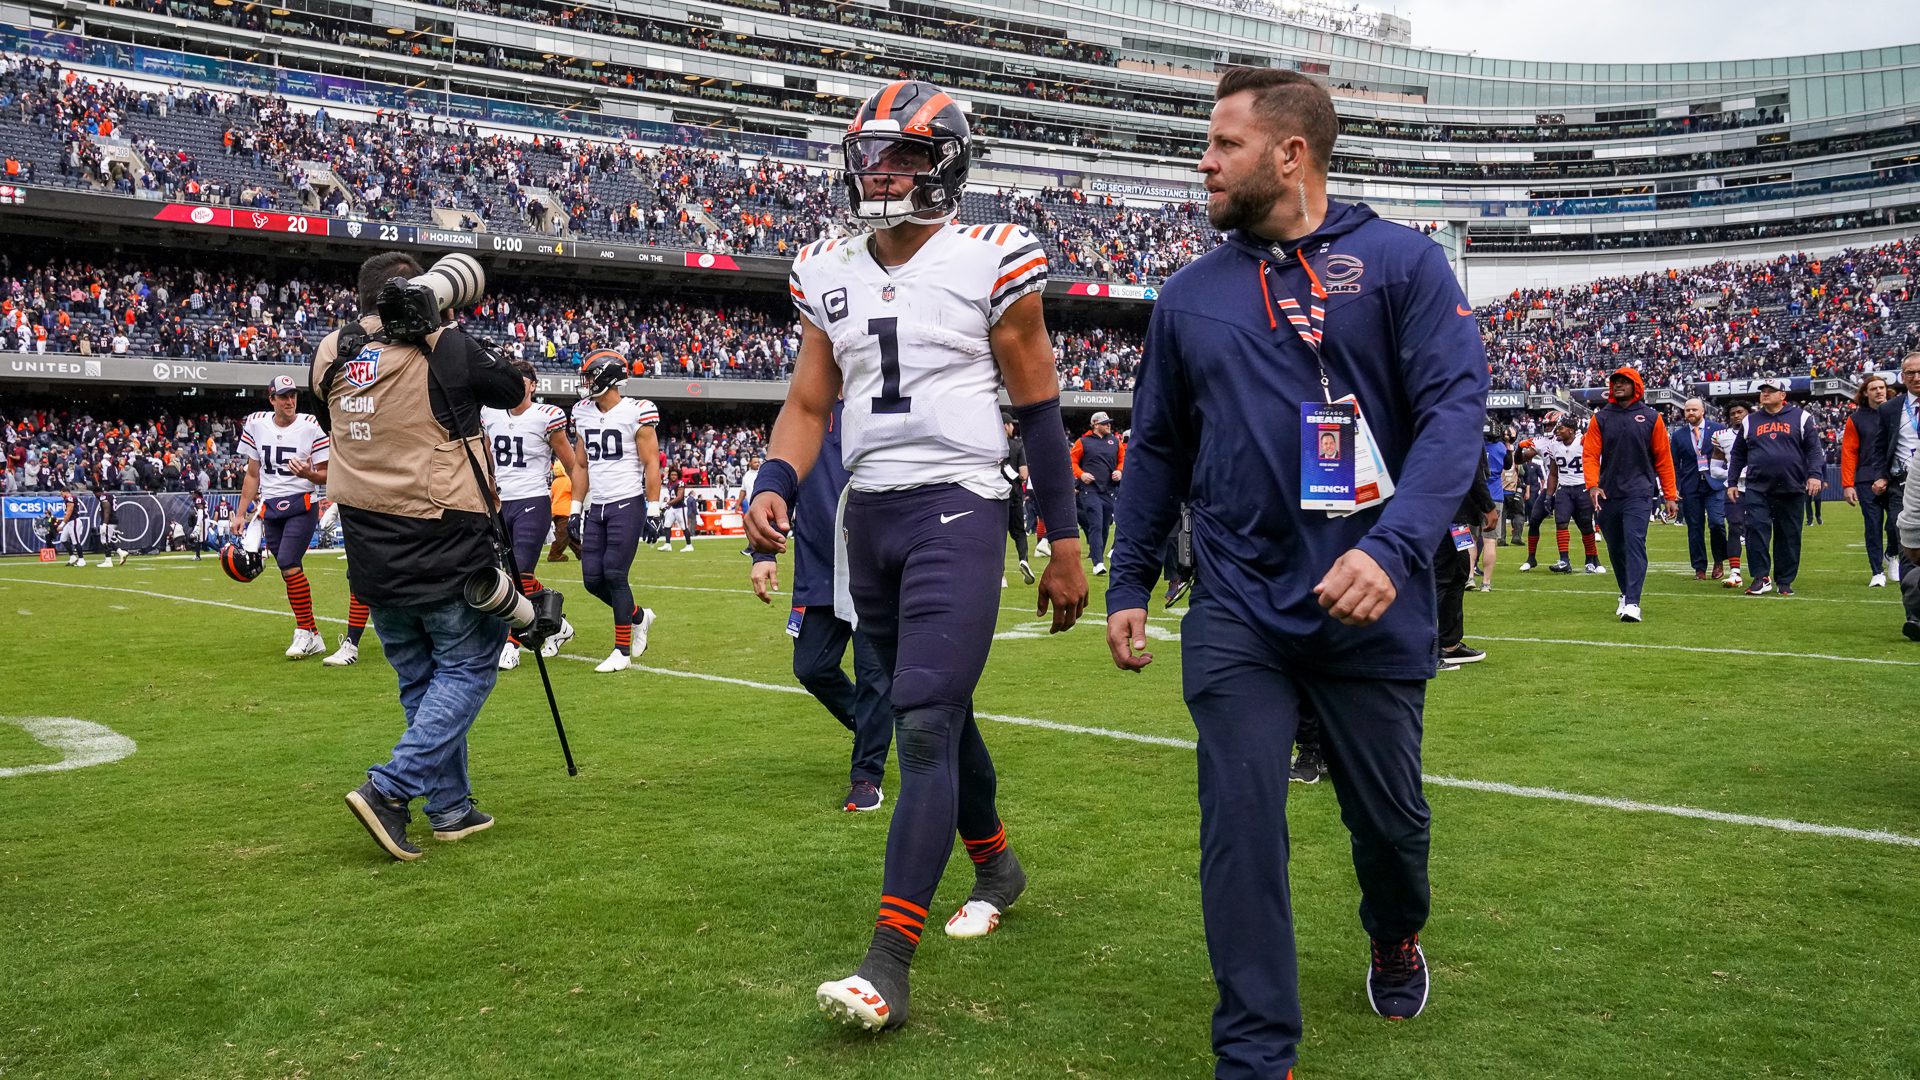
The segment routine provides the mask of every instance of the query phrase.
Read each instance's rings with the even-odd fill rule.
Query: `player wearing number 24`
[[[788,291],[801,320],[802,340],[786,402],[775,428],[747,515],[748,538],[762,552],[785,551],[796,490],[817,459],[835,400],[844,396],[843,459],[849,474],[842,529],[849,595],[835,605],[867,635],[892,678],[890,702],[896,718],[900,790],[889,833],[878,918],[866,958],[853,975],[821,984],[815,996],[823,1011],[871,1029],[892,1028],[907,1020],[909,968],[957,830],[976,868],[970,899],[946,924],[952,938],[989,933],[1026,885],[997,813],[993,766],[971,711],[971,697],[986,661],[998,613],[1009,485],[1001,468],[1010,451],[997,397],[1003,381],[1026,439],[1031,482],[1054,549],[1040,584],[1036,610],[1062,632],[1079,619],[1088,595],[1075,529],[1074,492],[1051,347],[1040,308],[1048,261],[1037,238],[1020,225],[955,223],[970,158],[967,120],[957,103],[930,83],[892,82],[862,105],[842,143],[850,207],[871,231],[805,246],[795,258]]]

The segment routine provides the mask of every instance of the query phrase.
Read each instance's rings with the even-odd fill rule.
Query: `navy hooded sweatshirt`
[[[1490,375],[1479,327],[1437,243],[1410,229],[1382,221],[1367,206],[1329,201],[1327,219],[1312,235],[1283,246],[1266,244],[1240,232],[1166,281],[1155,306],[1134,401],[1127,481],[1120,498],[1107,610],[1145,608],[1160,571],[1159,550],[1189,501],[1197,569],[1195,603],[1215,602],[1264,635],[1283,659],[1335,676],[1425,679],[1435,674],[1437,637],[1431,560],[1476,472]],[[1300,507],[1300,402],[1323,400],[1315,354],[1278,307],[1283,296],[1311,303],[1311,280],[1297,253],[1304,253],[1329,293],[1321,353],[1333,399],[1355,393],[1397,489],[1384,503],[1341,519]],[[1312,590],[1339,557],[1356,547],[1370,554],[1396,586],[1397,599],[1373,626],[1345,627],[1324,612]]]
[[[791,546],[794,556],[792,604],[797,607],[820,606],[830,608],[834,601],[834,531],[839,498],[850,477],[842,462],[841,439],[843,401],[835,401],[818,459],[796,494],[796,505],[790,509]],[[753,552],[752,562],[776,561],[775,555]]]

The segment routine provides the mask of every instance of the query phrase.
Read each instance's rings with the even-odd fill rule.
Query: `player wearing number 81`
[[[657,529],[660,516],[660,473],[657,434],[658,410],[650,400],[624,398],[619,388],[629,375],[624,356],[612,350],[597,350],[584,360],[581,375],[583,396],[571,412],[583,465],[576,480],[568,527],[571,534],[578,528],[585,588],[613,609],[615,648],[595,670],[610,673],[630,667],[631,657],[645,652],[654,611],[636,608],[627,575],[643,533]],[[583,501],[587,505],[583,521],[580,515]]]
[[[539,385],[534,367],[523,359],[511,364],[528,389],[525,398],[512,410],[484,408],[481,412],[488,447],[494,457],[496,490],[512,543],[514,564],[522,591],[530,596],[542,587],[533,572],[551,526],[550,478],[556,462],[575,480],[580,473],[571,444],[567,440],[568,417],[555,405],[533,402],[532,395]],[[572,626],[563,617],[561,629],[542,643],[542,655],[552,657],[574,634]],[[519,666],[521,644],[511,634],[498,663],[503,671]]]
[[[843,459],[849,474],[841,529],[848,593],[835,607],[869,637],[892,681],[889,698],[896,720],[900,789],[889,831],[878,919],[866,958],[853,975],[818,987],[820,1008],[871,1029],[895,1027],[908,1015],[908,971],[957,830],[976,866],[975,887],[946,930],[953,937],[987,934],[1026,884],[997,813],[993,766],[971,712],[971,697],[985,664],[998,614],[1009,484],[1001,469],[1009,450],[998,399],[1003,380],[1026,440],[1030,478],[1055,551],[1040,583],[1039,613],[1053,606],[1055,632],[1071,627],[1086,603],[1087,586],[1078,556],[1073,484],[1050,343],[1040,308],[1048,261],[1034,235],[1016,224],[954,224],[970,159],[968,123],[956,102],[930,83],[892,82],[862,105],[842,143],[851,209],[872,231],[808,245],[796,256],[788,289],[801,320],[802,340],[789,390],[746,518],[750,541],[759,552],[783,551],[799,484],[815,463],[835,400],[844,395]]]

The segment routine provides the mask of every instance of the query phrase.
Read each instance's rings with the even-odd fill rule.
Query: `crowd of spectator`
[[[1913,276],[1920,267],[1920,243],[1898,242],[1821,257],[1797,253],[1757,262],[1723,261],[1700,267],[1605,278],[1565,288],[1516,290],[1505,299],[1479,307],[1495,386],[1542,392],[1604,385],[1607,372],[1625,362],[1639,367],[1648,386],[1685,390],[1691,383],[1775,374],[1850,377],[1891,367],[1900,355],[1920,344],[1920,297]]]
[[[54,406],[38,408],[10,407],[0,412],[0,438],[4,438],[5,473],[0,488],[7,494],[72,490],[78,491],[175,492],[237,489],[246,465],[237,448],[241,421],[264,402],[248,405],[235,401],[193,413],[174,412],[164,407],[135,405],[99,418],[85,410]]]

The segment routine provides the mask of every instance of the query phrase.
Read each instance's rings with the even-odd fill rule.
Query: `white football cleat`
[[[963,904],[947,922],[945,928],[946,936],[963,939],[985,937],[1000,926],[1002,911],[989,901],[973,899]]]
[[[556,633],[543,642],[540,648],[540,655],[545,658],[551,658],[557,655],[561,647],[574,637],[575,630],[563,615],[562,626]]]
[[[595,671],[600,673],[615,672],[627,669],[631,666],[631,659],[629,655],[616,650],[602,662],[596,666]]]
[[[356,663],[358,656],[358,647],[351,639],[342,639],[338,649],[332,654],[323,659],[322,665],[333,667],[343,667]]]
[[[1624,595],[1620,595],[1617,599],[1615,616],[1618,618],[1623,617],[1627,606]]]
[[[1642,621],[1640,604],[1623,604],[1619,616],[1620,621],[1625,622],[1638,623]]]
[[[1100,563],[1096,562],[1092,568],[1092,573],[1096,576],[1103,576],[1107,573],[1107,569],[1104,563]]]
[[[1051,558],[1051,548],[1050,541],[1046,538],[1042,538],[1037,541],[1035,548],[1035,552],[1038,557]]]
[[[100,568],[111,568],[114,564],[111,555],[103,555],[97,565]]]
[[[1742,576],[1737,568],[1729,571],[1726,577],[1723,581],[1723,587],[1730,589],[1741,588],[1743,585]]]
[[[648,646],[650,628],[656,619],[656,613],[651,609],[642,608],[640,621],[633,625],[633,640],[631,650],[632,656],[639,656],[644,654]]]
[[[292,643],[285,654],[288,659],[299,660],[326,652],[324,640],[318,632],[301,629],[297,629]]]
[[[1028,561],[1020,559],[1019,566],[1025,584],[1031,585],[1035,583],[1035,575]]]
[[[520,663],[520,648],[510,640],[504,646],[498,661],[498,669],[503,670],[509,670],[517,668]]]
[[[658,551],[667,551],[671,550],[672,546],[670,539],[661,539],[655,546]]]
[[[1008,579],[1003,575],[1000,585],[1002,589],[1008,588],[1009,584]]]
[[[1870,578],[1869,587],[1876,588],[1885,587],[1887,580],[1885,573],[1877,573]]]
[[[680,550],[683,553],[693,552],[695,549],[691,541],[687,541]]]
[[[886,1027],[892,1010],[877,989],[865,978],[855,975],[845,979],[823,983],[817,989],[816,996],[820,1010],[843,1023],[856,1024],[866,1030],[877,1031]]]

